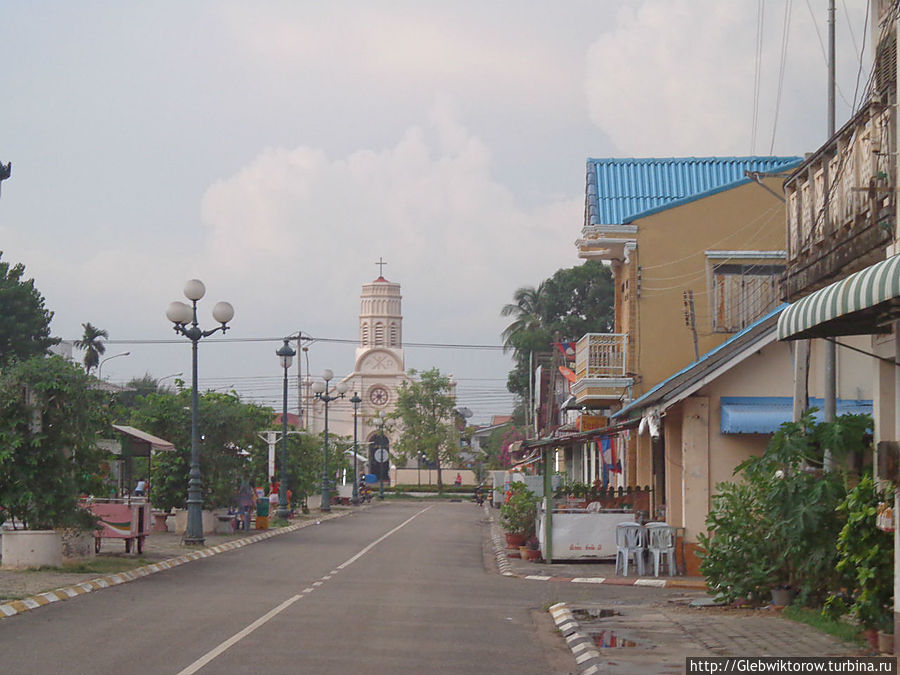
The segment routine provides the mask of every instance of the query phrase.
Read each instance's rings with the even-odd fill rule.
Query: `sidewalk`
[[[491,521],[491,537],[500,573],[534,582],[624,585],[694,590],[679,598],[661,594],[657,601],[604,601],[604,595],[598,587],[595,602],[560,603],[550,608],[551,615],[576,660],[581,675],[600,673],[640,673],[663,674],[684,672],[686,657],[758,657],[763,656],[796,657],[828,656],[843,657],[874,656],[871,652],[837,639],[804,624],[783,618],[779,609],[772,608],[753,610],[711,606],[692,606],[690,601],[706,597],[703,577],[622,577],[616,575],[614,562],[569,562],[549,564],[507,557],[505,538],[495,511],[485,509]]]
[[[506,549],[505,536],[499,524],[499,516],[496,511],[488,508],[487,512],[491,520],[491,534],[499,571],[506,576],[512,576],[535,581],[596,584],[632,585],[665,588],[681,588],[705,591],[706,587],[704,577],[670,576],[635,576],[624,577],[616,574],[614,561],[570,561],[548,564],[542,561],[527,561],[516,558],[509,558]]]
[[[203,546],[188,546],[181,544],[181,534],[153,532],[146,538],[142,553],[125,554],[123,540],[103,539],[101,552],[96,558],[114,558],[147,561],[144,565],[126,571],[108,574],[69,572],[63,570],[12,570],[0,569],[0,620],[41,606],[79,596],[92,591],[124,583],[195,560],[238,548],[275,536],[349,514],[351,509],[334,505],[331,514],[313,513],[295,516],[290,525],[282,528],[222,534],[206,534]]]

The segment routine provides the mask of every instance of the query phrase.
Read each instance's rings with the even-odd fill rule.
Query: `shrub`
[[[836,540],[846,517],[836,509],[846,496],[845,475],[840,471],[825,472],[815,466],[821,459],[823,438],[827,440],[836,460],[863,447],[871,420],[861,416],[845,416],[831,423],[815,424],[810,409],[798,422],[784,423],[774,435],[763,456],[751,458],[737,467],[736,472],[742,474],[742,483],[719,483],[707,521],[709,533],[698,536],[701,547],[701,569],[711,590],[728,602],[745,598],[755,603],[763,602],[773,588],[791,588],[799,592],[801,603],[821,603],[838,582]]]
[[[535,533],[536,508],[539,500],[535,494],[521,481],[515,481],[510,484],[510,495],[508,500],[501,508],[501,525],[509,533],[529,537]]]
[[[838,507],[839,511],[845,514],[847,520],[838,537],[836,546],[839,558],[836,569],[841,575],[845,593],[832,595],[826,604],[825,613],[833,619],[849,611],[865,628],[891,630],[893,623],[893,568],[894,554],[893,535],[876,528],[877,509],[880,502],[894,501],[892,492],[879,489],[871,476],[865,476]]]

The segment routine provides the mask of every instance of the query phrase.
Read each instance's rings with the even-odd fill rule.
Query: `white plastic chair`
[[[676,528],[663,523],[652,523],[646,523],[646,530],[648,534],[648,550],[653,559],[655,576],[659,576],[661,559],[665,557],[664,561],[667,565],[669,576],[677,575],[677,568],[675,559],[676,537]]]
[[[616,575],[621,568],[624,576],[628,577],[628,568],[629,560],[633,557],[639,576],[644,576],[644,553],[646,545],[646,530],[637,522],[629,521],[616,525],[616,543],[617,547],[616,560]]]

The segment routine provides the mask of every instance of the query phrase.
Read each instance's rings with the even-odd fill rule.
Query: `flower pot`
[[[893,647],[894,637],[892,633],[887,633],[883,631],[878,631],[878,651],[882,654],[893,654]]]
[[[506,533],[507,547],[513,549],[517,549],[522,546],[525,542],[527,538],[525,535],[519,534]]]
[[[870,647],[874,650],[879,650],[879,642],[878,633],[877,629],[873,628],[867,628],[863,630],[863,634],[866,640]]]
[[[62,563],[62,539],[60,534],[54,530],[5,530],[2,534],[2,567],[14,569],[46,566],[51,567],[59,567]]]
[[[538,560],[541,556],[540,551],[535,549],[532,549],[526,546],[522,546],[520,549],[520,556],[523,560],[534,561]]]
[[[792,602],[794,594],[794,590],[790,589],[776,588],[778,589],[772,589],[771,593],[773,606],[788,607]]]

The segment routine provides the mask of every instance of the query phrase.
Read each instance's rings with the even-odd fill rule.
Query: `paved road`
[[[544,609],[559,600],[573,602],[660,597],[658,589],[587,588],[560,584],[538,584],[496,575],[484,511],[464,502],[429,505],[399,503],[382,505],[147,577],[136,581],[0,621],[2,673],[307,673],[469,673],[473,672],[576,673],[574,658]]]

